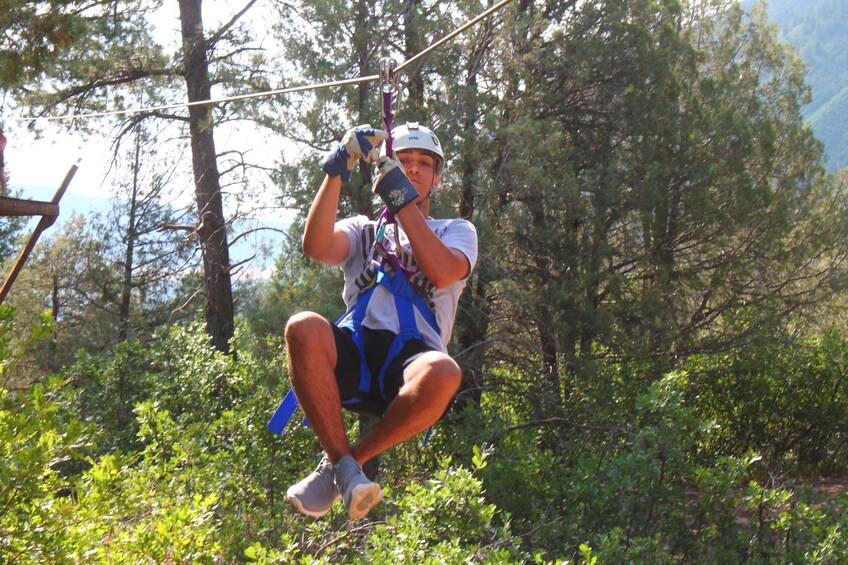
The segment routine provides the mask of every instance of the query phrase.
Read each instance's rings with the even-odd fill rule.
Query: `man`
[[[317,518],[327,513],[335,500],[341,497],[350,518],[362,518],[383,498],[381,487],[364,476],[361,465],[371,458],[432,426],[443,414],[461,384],[460,368],[447,352],[459,297],[477,259],[477,235],[472,223],[462,219],[436,220],[429,217],[430,198],[440,181],[446,161],[438,138],[427,128],[411,122],[392,131],[395,159],[383,154],[378,160],[378,175],[373,187],[397,222],[381,226],[361,215],[336,222],[341,185],[360,158],[368,162],[377,159],[377,147],[388,135],[365,125],[352,129],[321,162],[326,175],[308,213],[302,241],[304,252],[312,258],[344,269],[344,301],[350,309],[336,326],[312,311],[297,314],[290,319],[285,330],[292,387],[326,454],[314,472],[288,489],[287,497],[299,512]],[[342,417],[342,404],[352,411],[380,416],[378,423],[354,445],[349,442]]]

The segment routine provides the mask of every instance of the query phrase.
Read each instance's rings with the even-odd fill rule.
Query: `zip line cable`
[[[22,122],[77,120],[118,115],[129,115],[206,105],[280,95],[373,81],[381,79],[379,74],[355,78],[338,80],[253,93],[232,96],[214,99],[169,104],[140,108],[65,115],[61,116],[45,116],[21,118]],[[512,1],[513,0],[502,0],[497,4],[491,7],[474,18],[440,39],[409,59],[396,66],[394,70],[396,72],[414,63],[436,49],[454,38]]]
[[[396,72],[415,62],[429,53],[481,21],[493,13],[499,10],[513,0],[502,0],[501,2],[493,6],[465,24],[442,38],[411,58],[399,64],[394,70]]]
[[[158,106],[130,109],[66,115],[62,116],[47,116],[20,118],[23,122],[40,121],[52,121],[84,119],[126,114],[131,115],[147,112],[151,112],[206,105],[278,95],[344,85],[360,83],[379,79],[378,74],[354,79],[347,79],[315,84],[292,87],[269,91],[239,95],[215,99],[168,104]]]

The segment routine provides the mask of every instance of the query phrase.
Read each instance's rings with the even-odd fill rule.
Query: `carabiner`
[[[402,90],[400,86],[396,72],[397,64],[392,58],[383,58],[380,62],[380,91],[383,96],[382,113],[383,118],[386,118],[389,113],[393,114],[398,112],[400,108],[401,94]],[[385,96],[389,92],[392,96],[388,105],[385,102]]]
[[[400,105],[400,89],[395,71],[397,66],[393,59],[385,58],[380,60],[380,73],[381,111],[385,129],[388,136],[385,142],[386,153],[390,158],[394,158],[393,147],[393,140],[391,135],[393,118]]]

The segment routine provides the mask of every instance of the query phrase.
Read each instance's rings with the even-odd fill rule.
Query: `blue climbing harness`
[[[423,297],[415,290],[403,272],[385,272],[385,260],[377,271],[375,280],[372,285],[360,292],[355,303],[336,323],[339,327],[349,329],[352,333],[352,338],[358,350],[360,359],[360,382],[357,395],[342,402],[344,406],[355,409],[356,405],[367,399],[377,392],[384,401],[388,400],[385,394],[385,372],[391,363],[403,349],[407,342],[415,339],[424,341],[416,322],[416,310],[438,335],[439,328],[434,314]],[[367,363],[364,347],[364,335],[362,323],[365,317],[371,298],[379,286],[386,288],[393,296],[399,324],[399,331],[392,342],[382,366],[375,378]],[[268,424],[269,430],[276,434],[281,434],[299,404],[292,388],[283,400]]]
[[[350,329],[360,357],[360,379],[359,394],[355,397],[342,402],[346,406],[354,406],[373,394],[375,384],[382,400],[386,401],[385,386],[385,373],[389,365],[403,349],[407,342],[414,339],[424,341],[417,326],[415,312],[417,311],[421,316],[438,334],[439,330],[435,317],[424,299],[412,286],[404,275],[397,273],[388,274],[381,265],[373,285],[360,293],[354,306],[336,323],[341,327]],[[371,298],[379,286],[383,286],[393,295],[399,324],[399,331],[391,343],[385,360],[376,377],[376,383],[366,360],[362,324]],[[343,321],[352,311],[352,316]]]

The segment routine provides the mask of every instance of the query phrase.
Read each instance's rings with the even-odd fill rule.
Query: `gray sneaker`
[[[336,486],[334,479],[333,465],[325,454],[315,470],[310,474],[287,490],[287,498],[299,512],[305,515],[315,517],[322,517],[331,509],[333,502],[342,496]]]
[[[342,496],[344,505],[351,519],[363,518],[383,497],[383,493],[379,484],[371,481],[365,476],[360,465],[352,456],[346,455],[334,466],[335,476],[335,483]]]

